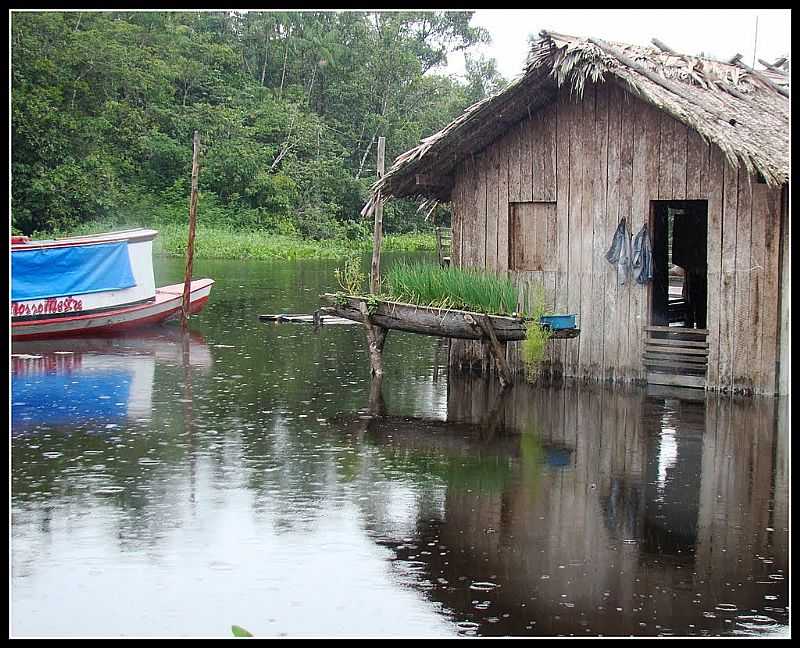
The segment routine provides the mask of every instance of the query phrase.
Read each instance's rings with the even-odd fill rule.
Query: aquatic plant
[[[367,276],[361,269],[361,261],[359,255],[352,254],[345,258],[342,268],[335,268],[334,274],[340,286],[345,293],[351,295],[358,295],[363,291]]]
[[[451,267],[445,269],[433,263],[408,263],[402,262],[393,266],[386,274],[384,281],[384,290],[386,297],[398,301],[441,308],[467,310],[489,314],[511,315],[517,312],[517,290],[509,278],[480,270]]]
[[[544,290],[541,285],[531,286],[528,292],[528,303],[531,309],[531,319],[526,324],[526,336],[521,345],[521,356],[527,373],[532,376],[537,370],[539,365],[545,356],[547,344],[550,338],[550,331],[540,323],[541,316],[546,314]]]

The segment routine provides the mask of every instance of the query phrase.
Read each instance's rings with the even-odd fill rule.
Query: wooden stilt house
[[[570,340],[552,340],[542,371],[554,377],[686,385],[715,390],[766,394],[789,393],[790,343],[789,168],[789,76],[778,67],[755,71],[737,60],[728,63],[678,54],[657,41],[655,49],[543,32],[532,47],[524,73],[500,92],[472,106],[446,127],[401,156],[374,188],[372,202],[396,196],[452,202],[452,265],[508,273],[520,287],[520,300],[529,298],[531,289],[543,290],[550,311],[577,315],[580,337]],[[620,286],[616,269],[605,256],[623,218],[630,238],[646,226],[652,253],[653,279],[641,284],[629,278]],[[480,343],[452,342],[451,365],[481,363]],[[509,361],[519,369],[518,349],[509,345]]]

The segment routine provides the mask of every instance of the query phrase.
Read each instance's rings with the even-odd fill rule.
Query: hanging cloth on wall
[[[631,246],[630,237],[627,230],[626,219],[622,218],[614,234],[610,248],[606,254],[606,258],[612,266],[616,266],[618,285],[624,285],[631,268]]]
[[[632,274],[637,283],[644,284],[653,279],[653,257],[651,244],[647,229],[646,222],[633,240],[633,248],[631,268]]]

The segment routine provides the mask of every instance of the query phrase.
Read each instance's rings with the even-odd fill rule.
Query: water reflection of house
[[[769,587],[778,610],[788,602],[785,581],[775,580],[774,585],[754,586],[753,576],[785,572],[787,553],[774,540],[786,537],[785,490],[773,497],[775,464],[784,460],[773,448],[774,402],[744,403],[725,400],[690,402],[601,389],[562,391],[515,387],[503,406],[492,435],[486,438],[486,415],[497,395],[489,381],[451,382],[448,418],[477,426],[472,435],[455,425],[448,442],[413,442],[413,434],[375,433],[371,441],[382,445],[384,456],[432,453],[431,463],[451,460],[439,516],[420,504],[414,543],[387,535],[382,542],[395,548],[400,558],[423,562],[427,594],[453,611],[456,618],[480,624],[482,634],[649,634],[697,632],[731,632],[736,626],[736,610],[762,610],[764,589]],[[455,478],[463,457],[489,454],[512,465],[511,473],[493,482]],[[543,452],[524,448],[535,436],[539,447],[554,446],[569,448],[569,464],[548,463]],[[470,583],[498,583],[490,591],[470,590]],[[760,565],[758,556],[769,556],[773,564]],[[430,545],[444,550],[419,551]],[[539,458],[526,462],[526,452]]]

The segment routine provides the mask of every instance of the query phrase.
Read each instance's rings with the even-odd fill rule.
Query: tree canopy
[[[12,13],[11,48],[12,228],[23,233],[68,228],[91,220],[150,223],[182,221],[187,218],[193,130],[199,130],[203,145],[201,173],[201,218],[218,225],[269,230],[317,238],[354,235],[365,230],[359,212],[375,174],[377,138],[387,138],[387,162],[451,120],[467,106],[505,84],[492,60],[470,54],[489,38],[485,30],[471,25],[471,11],[157,12],[22,12]],[[385,217],[388,232],[413,229],[421,223],[412,205],[388,205]],[[466,80],[438,73],[456,50],[466,53]]]

